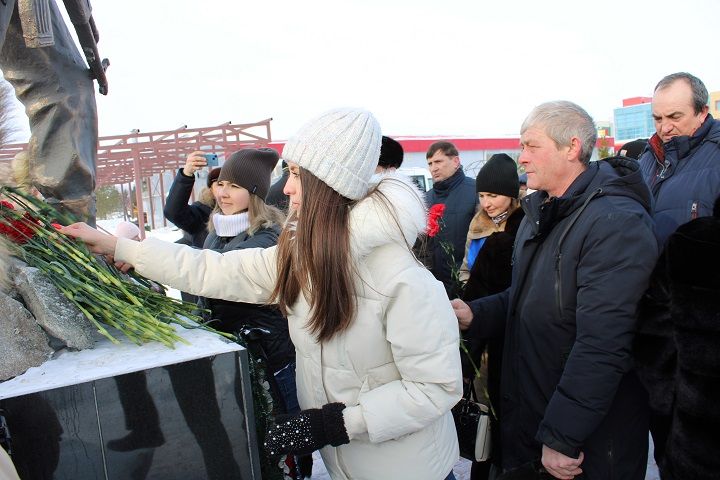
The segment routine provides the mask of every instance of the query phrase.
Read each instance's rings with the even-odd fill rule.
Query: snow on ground
[[[146,230],[146,236],[172,242],[176,241],[182,237],[182,231],[168,222],[168,226],[159,225],[156,229]],[[115,218],[97,220],[97,226],[101,229],[113,235],[117,226],[124,221],[122,217],[117,217]]]
[[[139,346],[109,327],[110,333],[120,342],[116,344],[99,335],[94,348],[79,351],[63,350],[56,354],[52,360],[27,370],[24,374],[0,383],[0,399],[13,397],[60,388],[71,385],[77,385],[138,371],[240,350],[240,346],[220,336],[198,329],[186,329],[176,325],[175,330],[187,343],[179,342],[171,349],[158,342],[150,342]]]

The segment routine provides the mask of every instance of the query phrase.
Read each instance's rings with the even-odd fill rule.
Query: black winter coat
[[[207,235],[207,225],[209,217],[212,211],[211,207],[201,202],[197,201],[190,205],[188,204],[195,181],[195,177],[189,177],[183,174],[182,169],[180,169],[168,193],[164,210],[164,216],[179,228],[187,232],[191,239],[190,245],[201,249]]]
[[[618,157],[591,163],[560,198],[549,198],[542,190],[523,198],[523,205],[526,215],[517,234],[514,253],[512,286],[505,292],[470,302],[475,316],[470,330],[477,336],[492,337],[506,327],[501,388],[501,431],[504,468],[514,468],[540,458],[543,444],[575,459],[581,451],[586,455],[582,466],[586,479],[643,479],[646,469],[647,447],[647,398],[632,369],[631,347],[636,321],[636,305],[646,286],[657,256],[657,245],[650,216],[650,193],[634,161]]]
[[[512,254],[516,235],[521,222],[525,215],[522,208],[518,208],[507,218],[503,232],[495,232],[488,236],[478,254],[470,272],[470,276],[464,290],[463,299],[467,301],[502,292],[511,285],[511,266]]]
[[[652,192],[654,203],[654,218],[659,241],[663,247],[668,238],[678,227],[694,219],[711,215],[713,203],[720,193],[720,122],[709,115],[693,136],[678,136],[663,144],[656,134],[650,140],[648,146],[639,159],[642,173]],[[650,405],[654,414],[653,437],[656,444],[655,457],[662,457],[665,437],[670,428],[675,376],[677,368],[677,355],[670,313],[668,283],[662,280],[666,277],[665,262],[658,262],[649,288],[640,304],[638,334],[635,341],[634,350],[637,371],[649,394]]]
[[[288,364],[295,361],[295,350],[289,335],[287,321],[275,307],[200,297],[199,304],[211,310],[210,319],[214,320],[213,327],[224,332],[237,333],[244,327],[260,327],[270,331],[270,334],[262,338],[260,342],[267,364],[267,368],[270,374],[274,373]],[[271,228],[260,229],[251,237],[245,231],[234,237],[218,237],[213,231],[209,234],[205,242],[204,248],[211,249],[220,252],[225,252],[249,248],[266,248],[276,245],[281,230],[278,225]]]
[[[517,231],[525,215],[522,208],[517,208],[507,219],[503,231],[493,233],[487,237],[474,262],[462,297],[466,302],[505,291],[511,284],[512,272],[512,254]],[[483,352],[487,349],[487,393],[497,419],[501,418],[500,386],[504,337],[501,333],[490,339],[474,338],[467,334],[463,334],[469,354],[471,355],[476,366],[480,366]],[[501,442],[498,422],[493,420],[491,431],[492,437],[492,462],[499,465],[501,456]],[[472,378],[474,374],[472,365],[467,359],[467,354],[461,351],[461,358],[464,378]]]
[[[720,470],[720,414],[718,407],[720,400],[720,299],[720,199],[716,202],[715,216],[699,218],[681,226],[670,237],[664,253],[659,262],[665,267],[656,270],[663,275],[656,281],[665,285],[670,297],[670,312],[668,326],[668,336],[677,355],[676,368],[673,369],[666,395],[669,399],[671,426],[665,449],[664,461],[659,465],[663,479],[679,479],[709,480],[718,478]]]
[[[474,180],[465,176],[462,166],[452,176],[445,180],[435,183],[432,190],[427,193],[427,205],[445,204],[446,208],[441,221],[441,230],[434,238],[427,238],[426,250],[429,257],[429,267],[435,278],[443,282],[448,293],[454,297],[460,292],[454,292],[451,277],[451,264],[459,269],[462,263],[465,252],[465,244],[470,223],[475,213],[478,200]],[[449,259],[441,245],[442,241],[447,241],[453,248],[453,258]]]

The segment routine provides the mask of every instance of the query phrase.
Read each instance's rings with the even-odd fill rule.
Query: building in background
[[[615,129],[614,133],[615,143],[622,144],[628,141],[640,138],[649,138],[655,131],[652,115],[652,97],[634,97],[623,99],[623,106],[614,110],[614,123]]]
[[[712,116],[716,119],[720,119],[720,91],[709,92],[709,111]]]
[[[596,121],[597,136],[598,140],[596,153],[598,158],[602,159],[613,155],[616,150],[613,134],[613,126],[612,122],[606,121]]]
[[[602,138],[613,137],[613,131],[614,127],[612,122],[604,120],[599,120],[595,122],[597,131],[598,138]]]

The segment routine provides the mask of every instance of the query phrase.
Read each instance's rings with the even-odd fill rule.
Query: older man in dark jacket
[[[720,193],[720,122],[708,114],[708,93],[702,82],[691,74],[677,73],[668,76],[657,85],[653,99],[653,115],[657,131],[649,140],[649,145],[639,159],[643,176],[650,187],[655,201],[654,213],[658,234],[662,243],[681,225],[699,217],[712,215],[713,203]]]
[[[539,191],[522,199],[526,216],[516,236],[512,286],[505,292],[466,304],[458,300],[452,301],[462,328],[470,328],[474,335],[489,337],[504,333],[505,337],[501,391],[502,468],[509,470],[540,459],[545,469],[558,479],[571,479],[583,472],[586,479],[644,479],[647,459],[647,398],[632,368],[631,348],[636,322],[636,305],[645,289],[658,253],[650,213],[650,193],[634,161],[620,157],[589,163],[596,140],[594,122],[582,108],[569,102],[550,102],[535,108],[524,122],[521,132],[522,151],[519,161],[528,174],[528,187]]]
[[[654,198],[654,213],[659,241],[663,246],[678,227],[692,220],[712,215],[713,201],[720,195],[720,122],[708,114],[708,92],[702,81],[691,74],[681,72],[666,76],[656,86],[653,98],[652,109],[656,132],[649,140],[649,145],[639,159],[643,176],[650,187]],[[663,459],[668,435],[671,429],[671,413],[676,395],[678,366],[676,350],[676,340],[671,321],[665,262],[660,262],[654,274],[650,288],[641,303],[639,332],[635,344],[636,362],[641,379],[649,392],[652,411],[651,428],[655,445],[655,457],[662,473],[664,469]]]

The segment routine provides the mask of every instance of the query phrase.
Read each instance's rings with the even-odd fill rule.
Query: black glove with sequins
[[[342,412],[346,406],[342,403],[337,402],[324,405],[321,409],[309,409],[292,416],[278,417],[278,423],[268,430],[264,444],[267,451],[270,455],[290,454],[309,454],[327,445],[337,446],[349,443],[349,438],[345,426]]]

